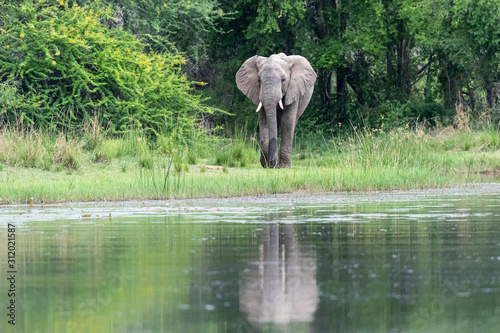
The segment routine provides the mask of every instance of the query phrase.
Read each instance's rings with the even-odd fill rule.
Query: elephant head
[[[257,107],[259,114],[259,125],[261,153],[261,164],[265,167],[276,167],[276,159],[278,126],[281,132],[281,145],[279,153],[279,167],[291,167],[291,153],[294,129],[298,119],[303,113],[311,98],[316,78],[316,74],[307,60],[301,56],[289,56],[282,53],[268,57],[254,56],[245,61],[236,75],[236,82],[238,87]]]

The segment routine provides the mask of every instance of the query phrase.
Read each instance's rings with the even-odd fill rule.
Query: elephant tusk
[[[281,99],[280,98],[279,105],[282,110],[284,110],[284,107]]]
[[[259,102],[259,104],[257,108],[256,112],[259,112],[262,107],[262,102]]]

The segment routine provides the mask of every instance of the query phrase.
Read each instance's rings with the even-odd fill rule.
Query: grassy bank
[[[343,139],[319,135],[296,139],[292,169],[263,169],[258,162],[258,154],[255,140],[241,136],[238,140],[221,139],[203,134],[194,142],[176,145],[167,137],[160,137],[153,142],[133,131],[119,138],[110,138],[98,133],[98,129],[88,129],[81,135],[56,135],[46,132],[4,128],[0,133],[0,203],[40,203],[74,201],[151,199],[259,195],[300,191],[335,191],[404,189],[446,186],[453,183],[472,181],[474,173],[500,173],[500,136],[496,130],[468,131],[455,131],[448,129],[431,132],[404,128],[386,133],[379,130],[354,130]]]

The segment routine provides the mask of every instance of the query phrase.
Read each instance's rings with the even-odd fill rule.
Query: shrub
[[[377,109],[378,122],[382,128],[396,128],[404,126],[409,123],[421,122],[426,121],[431,126],[439,125],[441,121],[445,124],[450,124],[453,118],[454,111],[445,109],[441,104],[430,101],[426,102],[420,101],[413,101],[411,100],[404,104],[402,104],[398,101],[387,100],[380,104]],[[377,124],[377,122],[370,122],[373,124]]]
[[[18,107],[22,105],[23,100],[23,96],[19,94],[18,90],[19,82],[16,80],[8,80],[4,82],[0,82],[0,123],[4,123],[7,118],[7,111],[17,110]],[[12,114],[15,116],[18,114],[14,113]]]
[[[31,0],[19,5],[14,3],[2,4],[2,18],[0,40],[0,82],[18,80],[18,93],[24,97],[15,101],[15,105],[18,115],[24,122],[67,129],[80,128],[83,122],[99,110],[102,114],[102,125],[114,132],[124,131],[131,123],[137,123],[154,135],[161,128],[170,131],[175,128],[179,130],[192,128],[198,112],[212,112],[211,108],[205,107],[199,97],[191,93],[190,83],[182,73],[181,66],[185,61],[175,50],[158,53],[145,53],[145,45],[131,34],[120,29],[109,29],[99,22],[113,19],[109,10],[97,10],[98,7],[80,7],[75,1],[71,7],[66,1],[44,0]],[[3,106],[14,107],[14,105],[0,101]],[[15,112],[10,112],[10,117],[14,117]],[[15,93],[11,88],[9,94]]]
[[[388,100],[380,104],[377,109],[377,113],[379,116],[380,123],[380,127],[391,128],[396,128],[401,126],[405,124],[406,120],[405,113],[405,105],[403,105],[398,101],[394,101]]]

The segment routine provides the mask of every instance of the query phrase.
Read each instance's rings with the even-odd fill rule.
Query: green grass
[[[307,138],[296,144],[292,169],[263,169],[258,160],[259,156],[254,140],[242,138],[231,140],[208,137],[206,141],[184,146],[183,150],[170,147],[169,152],[137,135],[127,135],[122,138],[99,138],[90,150],[83,141],[44,133],[3,130],[0,134],[0,203],[40,203],[74,201],[127,200],[258,195],[302,191],[309,192],[408,189],[446,186],[454,183],[472,181],[476,172],[500,173],[500,144],[499,133],[495,131],[459,132],[449,130],[431,133],[401,129],[389,133],[378,131],[355,131],[344,139],[332,138]],[[210,168],[217,163],[223,168]],[[100,152],[102,159],[95,158]]]

